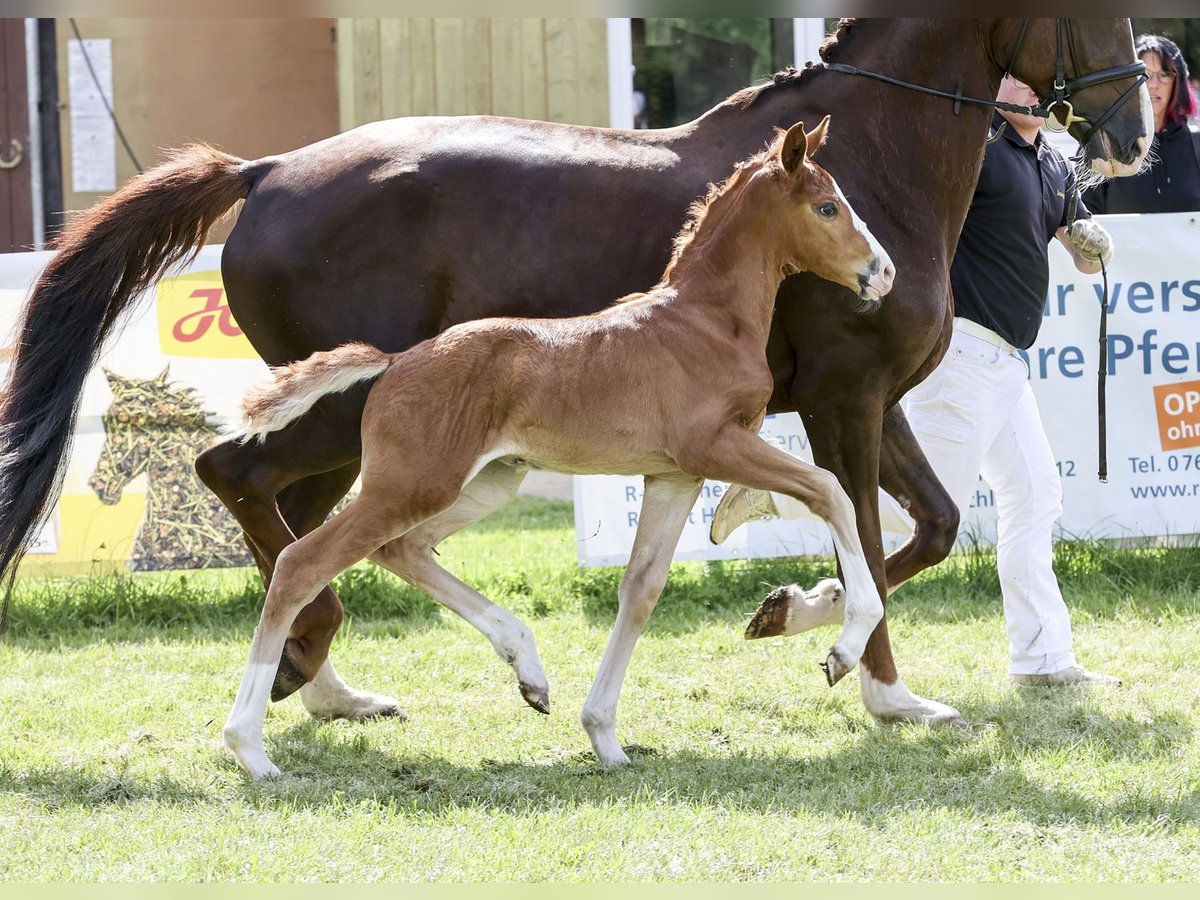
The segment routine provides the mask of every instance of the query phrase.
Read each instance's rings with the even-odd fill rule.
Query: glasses
[[[1174,72],[1165,71],[1157,72],[1153,72],[1147,71],[1146,75],[1148,82],[1156,82],[1166,84],[1174,81],[1176,76]]]

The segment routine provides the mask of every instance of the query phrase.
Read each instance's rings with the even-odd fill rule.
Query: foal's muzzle
[[[883,298],[892,288],[896,271],[889,257],[884,253],[874,257],[866,271],[859,274],[859,312],[872,312],[878,308]]]

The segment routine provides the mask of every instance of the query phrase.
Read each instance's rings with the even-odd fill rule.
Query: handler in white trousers
[[[1112,258],[1112,239],[1080,202],[1076,221],[1068,228],[1068,206],[1075,180],[1063,157],[1039,134],[1040,118],[1001,110],[992,127],[1003,132],[990,144],[950,273],[956,312],[952,339],[943,362],[904,399],[908,422],[934,471],[960,510],[966,509],[981,474],[995,493],[998,524],[997,562],[1010,645],[1010,675],[1019,684],[1119,683],[1116,678],[1088,671],[1074,659],[1069,615],[1052,568],[1052,529],[1063,508],[1059,475],[1018,348],[1032,346],[1040,327],[1049,275],[1047,245],[1056,236],[1067,248],[1080,272],[1094,274]],[[719,543],[736,527],[752,517],[774,514],[793,519],[805,513],[802,506],[791,498],[735,487],[724,494],[713,519],[712,539]],[[881,492],[881,516],[884,530],[910,534],[915,523],[894,499]],[[1039,100],[1025,84],[1006,76],[997,95],[999,100],[1032,106]]]

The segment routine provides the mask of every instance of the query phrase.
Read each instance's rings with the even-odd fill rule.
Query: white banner
[[[1103,217],[1115,241],[1116,254],[1109,272],[1107,399],[1109,480],[1098,482],[1097,380],[1101,277],[1080,274],[1056,241],[1051,248],[1051,274],[1044,325],[1028,357],[1031,380],[1062,477],[1064,505],[1060,536],[1097,538],[1167,536],[1200,533],[1200,292],[1200,213]],[[724,485],[707,483],[684,531],[675,558],[679,560],[831,554],[832,546],[825,524],[813,518],[755,521],[738,530],[719,548],[707,541],[708,526]],[[580,563],[587,565],[620,565],[629,559],[642,492],[640,478],[588,476],[575,478],[575,515]],[[990,488],[981,479],[970,509],[964,511],[960,539],[995,541],[995,516]],[[810,461],[809,445],[798,415],[768,417],[761,436]],[[886,551],[898,546],[905,536],[884,534]]]

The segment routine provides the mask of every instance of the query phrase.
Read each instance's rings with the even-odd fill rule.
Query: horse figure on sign
[[[897,401],[936,366],[948,343],[952,314],[948,270],[980,169],[991,110],[970,98],[993,98],[1006,70],[1048,98],[1063,79],[1090,170],[1106,177],[1136,172],[1148,149],[1153,121],[1127,19],[842,19],[815,66],[778,73],[769,83],[740,91],[693,122],[663,130],[602,129],[484,116],[414,117],[374,123],[281,156],[247,161],[207,148],[192,148],[132,181],[72,222],[28,303],[10,385],[0,415],[0,571],[11,575],[31,533],[52,508],[85,375],[115,323],[161,273],[193,252],[214,221],[245,199],[221,263],[231,311],[262,359],[276,367],[357,339],[400,351],[459,323],[488,316],[556,317],[591,313],[660,276],[687,205],[759,147],[770,129],[845,109],[829,145],[830,171],[905,273],[878,315],[858,316],[851,292],[808,272],[783,280],[767,347],[774,386],[768,411],[802,413],[817,463],[835,474],[852,500],[864,550],[880,596],[950,552],[959,517],[912,436]],[[255,549],[265,580],[282,548],[319,525],[359,472],[359,427],[366,391],[362,385],[320,399],[318,411],[255,443],[219,443],[197,462],[201,477],[232,512]],[[335,675],[327,651],[343,616],[340,601],[327,587],[296,617],[279,663],[273,698],[296,691],[313,714],[359,717],[394,709],[395,701],[351,689]],[[869,642],[860,672],[864,704],[876,719],[960,722],[956,709],[912,693],[897,672],[884,619]],[[912,540],[884,563],[878,516],[879,485],[906,504],[918,525]]]
[[[145,473],[147,482],[146,511],[130,553],[130,568],[135,571],[241,566],[252,565],[253,559],[238,539],[237,523],[220,502],[199,483],[193,463],[196,454],[212,444],[218,433],[194,388],[171,385],[166,368],[156,379],[127,378],[105,369],[105,376],[114,398],[102,417],[106,439],[88,483],[103,504],[117,504],[127,483]]]
[[[247,668],[224,733],[224,743],[254,778],[279,773],[262,748],[262,723],[279,656],[294,617],[337,573],[368,556],[459,614],[488,637],[499,655],[513,666],[526,703],[548,713],[548,685],[529,628],[438,566],[433,553],[441,540],[510,501],[529,468],[584,474],[644,474],[646,487],[631,559],[619,589],[619,616],[581,717],[597,757],[606,768],[629,762],[614,730],[618,694],[637,639],[663,588],[676,544],[706,477],[781,490],[805,503],[829,523],[847,579],[844,627],[824,663],[831,685],[856,665],[883,610],[856,533],[852,506],[835,478],[757,438],[773,385],[764,354],[779,282],[789,273],[811,271],[849,289],[866,307],[876,307],[893,282],[892,264],[826,172],[810,159],[825,138],[828,116],[810,134],[796,124],[695,207],[660,283],[589,316],[560,319],[486,319],[456,326],[398,355],[356,342],[277,370],[274,382],[249,392],[245,401],[246,435],[260,440],[303,416],[322,396],[373,380],[362,419],[362,490],[346,509],[284,550],[278,558]]]

